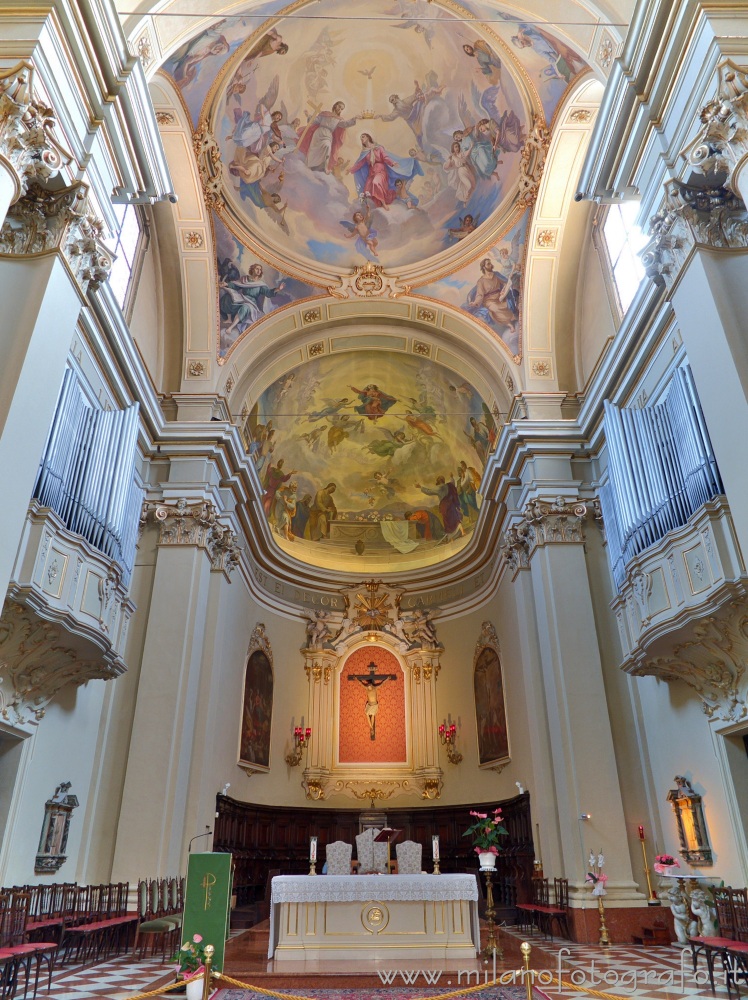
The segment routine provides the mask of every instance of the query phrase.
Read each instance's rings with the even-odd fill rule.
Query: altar
[[[475,876],[468,874],[431,875],[279,876],[272,879],[271,894],[269,956],[277,961],[388,959],[474,959],[479,946],[478,891]]]

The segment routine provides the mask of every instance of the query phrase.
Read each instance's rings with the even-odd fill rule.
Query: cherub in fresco
[[[411,128],[419,145],[422,146],[423,134],[423,117],[427,104],[436,97],[441,95],[445,88],[437,86],[437,78],[433,71],[428,74],[426,91],[422,88],[418,80],[414,80],[414,93],[402,99],[398,94],[394,93],[389,97],[389,102],[392,107],[392,111],[386,115],[377,115],[373,116],[384,122],[390,122],[401,119]]]
[[[428,413],[414,413],[411,409],[406,409],[403,418],[406,423],[414,434],[417,440],[423,443],[431,442],[434,438],[442,440],[442,438],[431,424],[432,415]]]
[[[419,199],[408,191],[407,186],[407,181],[398,178],[395,182],[395,194],[396,192],[395,202],[404,205],[405,208],[409,210],[417,208],[419,203]]]
[[[194,82],[200,70],[203,60],[217,56],[224,56],[229,53],[230,47],[226,37],[218,30],[227,22],[221,21],[189,43],[175,64],[172,75],[178,86],[183,88]]]
[[[500,60],[485,41],[478,39],[472,44],[463,44],[463,51],[470,57],[476,59],[479,68],[482,74],[487,77],[492,86],[498,85],[500,81],[502,65]]]
[[[421,35],[428,46],[431,50],[435,29],[429,24],[424,24],[414,18],[410,18],[405,13],[400,15],[403,19],[408,18],[402,23],[398,23],[391,26],[401,29],[414,29],[416,35]]]
[[[280,180],[284,161],[276,155],[281,147],[276,141],[271,141],[268,146],[262,149],[260,153],[254,153],[243,147],[238,147],[229,165],[229,174],[239,180],[238,188],[241,198],[249,201],[261,208],[269,207],[267,199],[263,197],[263,193],[260,182],[269,172],[277,172]]]
[[[369,260],[378,258],[377,246],[378,247],[377,231],[370,226],[371,212],[368,202],[364,202],[365,212],[358,210],[353,214],[352,223],[341,219],[341,225],[348,231],[346,238],[355,240],[355,247],[357,251]]]
[[[394,499],[398,490],[402,489],[402,485],[399,480],[382,471],[375,471],[373,474],[373,483],[382,494],[389,500]]]
[[[274,27],[258,41],[243,58],[227,90],[226,104],[228,104],[233,96],[238,102],[246,91],[249,79],[254,73],[256,66],[256,60],[261,57],[274,54],[285,55],[288,51],[288,47]]]
[[[345,440],[349,438],[351,433],[357,431],[362,433],[364,421],[362,420],[352,421],[351,415],[345,414],[339,414],[328,417],[330,425],[327,437],[327,445],[331,455],[335,452],[338,446]]]
[[[453,239],[458,241],[470,235],[477,227],[477,223],[473,214],[467,214],[459,220],[459,225],[448,229],[448,235]]]
[[[323,425],[310,432],[299,435],[299,439],[304,440],[311,452],[316,452],[318,447],[321,436],[325,433],[325,426]]]

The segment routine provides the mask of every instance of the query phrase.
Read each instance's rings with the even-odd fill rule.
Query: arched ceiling
[[[185,117],[191,124],[205,202],[205,240],[183,229],[183,250],[196,252],[184,269],[185,290],[203,272],[213,284],[215,301],[206,311],[187,302],[187,376],[215,380],[224,364],[223,388],[238,412],[261,484],[260,494],[280,557],[351,572],[411,569],[449,559],[468,546],[481,496],[473,500],[465,476],[477,482],[512,393],[524,378],[517,366],[526,350],[547,351],[542,334],[524,344],[525,274],[531,253],[553,251],[533,229],[533,208],[538,191],[538,166],[550,144],[552,127],[584,129],[592,113],[559,111],[607,59],[605,37],[618,38],[592,9],[570,0],[556,4],[565,26],[556,28],[531,12],[475,0],[384,0],[376,10],[362,0],[274,1],[257,6],[223,8],[221,18],[205,21],[205,2],[190,21],[188,4],[165,4],[140,38],[163,53],[157,103],[175,93],[180,115],[164,116],[166,128]],[[326,331],[352,273],[381,266],[403,304],[398,326],[411,319],[434,325],[432,344],[413,330],[393,353],[378,332],[366,341],[366,314],[350,311],[357,338],[350,350]],[[295,538],[284,512],[284,498],[301,508],[334,481],[336,531],[319,533],[314,514]],[[267,344],[278,329],[289,342],[304,329],[305,346],[254,369],[249,390],[245,365],[259,361],[247,344]],[[461,531],[450,518],[435,479],[458,477],[463,468]],[[487,358],[490,389],[465,375],[478,352]],[[437,361],[441,332],[464,345],[450,364]],[[188,361],[201,339],[218,345],[206,364]],[[397,521],[402,527],[363,533],[350,525]],[[556,377],[542,360],[533,364],[543,378]],[[308,325],[320,324],[314,343],[305,336]],[[181,151],[171,164],[176,173],[184,173]],[[558,188],[569,196],[568,166]],[[213,313],[217,335],[203,330]],[[188,142],[173,142],[171,149],[188,150]],[[404,517],[423,510],[409,527]]]

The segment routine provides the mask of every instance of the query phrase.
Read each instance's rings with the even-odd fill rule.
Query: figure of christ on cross
[[[379,705],[378,701],[377,688],[389,680],[397,681],[397,674],[377,674],[376,664],[372,661],[369,665],[367,674],[359,675],[348,674],[348,681],[356,680],[366,689],[366,699],[364,710],[370,730],[370,740],[376,740],[376,716]]]

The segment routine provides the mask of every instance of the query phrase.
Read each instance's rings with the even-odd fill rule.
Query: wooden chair
[[[398,874],[420,874],[422,870],[422,845],[413,841],[404,841],[396,844],[396,850]]]

